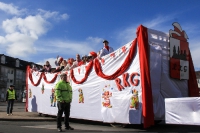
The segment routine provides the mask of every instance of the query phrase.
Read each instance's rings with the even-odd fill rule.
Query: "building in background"
[[[20,102],[22,100],[22,96],[25,91],[24,91],[26,87],[26,69],[28,65],[31,66],[36,65],[34,66],[40,67],[42,67],[41,66],[32,62],[30,62],[18,59],[19,58],[10,57],[3,54],[0,54],[0,99],[1,101],[5,101],[6,96],[6,92],[10,85],[14,85],[15,87],[16,92],[17,96],[17,98]]]

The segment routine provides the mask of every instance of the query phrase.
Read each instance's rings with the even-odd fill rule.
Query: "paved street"
[[[36,132],[41,133],[39,132],[46,133],[53,133],[57,132],[56,127],[56,118],[51,116],[43,116],[45,115],[39,116],[39,114],[37,113],[25,112],[25,103],[15,103],[14,110],[14,115],[12,116],[7,116],[6,113],[6,106],[5,102],[0,102],[0,133],[38,133]],[[106,123],[90,121],[75,119],[70,119],[70,125],[76,129],[73,131],[65,131],[68,132],[151,132],[156,133],[161,132],[159,133],[166,132],[181,132],[179,133],[188,132],[200,132],[200,126],[186,125],[172,125],[166,124],[163,122],[159,123],[152,127],[147,129],[143,129],[142,125],[129,125],[125,128],[122,127],[118,124],[114,124],[114,126],[109,125],[111,124]]]

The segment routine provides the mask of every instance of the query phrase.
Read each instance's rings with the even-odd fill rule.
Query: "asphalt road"
[[[194,132],[198,133],[200,132],[200,128],[199,126],[195,126],[171,125],[157,125],[153,127],[147,129],[143,129],[141,126],[137,125],[133,125],[126,128],[118,127],[120,126],[115,127],[109,126],[111,125],[106,125],[88,124],[89,123],[85,124],[81,123],[70,122],[70,125],[76,129],[72,131],[65,131],[64,129],[64,132],[82,132],[80,133],[87,132],[87,133],[90,132],[90,133],[95,132],[127,132],[138,132],[142,133],[142,132],[161,133],[165,132],[172,133],[170,132],[177,133],[181,133]],[[19,121],[21,122],[15,121],[0,121],[0,133],[53,133],[57,132],[56,126],[56,122],[51,121],[49,122],[45,121],[41,122],[35,122],[29,121],[31,122],[27,122]]]
[[[200,133],[200,126],[192,125],[175,125],[165,124],[164,121],[161,122],[149,128],[145,129],[144,129],[142,125],[127,125],[125,128],[120,125],[122,124],[115,124],[112,126],[108,123],[97,122],[91,121],[82,120],[74,119],[70,119],[70,125],[76,129],[72,131],[64,131],[67,132],[117,132],[147,132],[158,133],[169,132],[180,133],[193,132]],[[53,133],[57,132],[56,125],[56,121],[48,121],[42,120],[44,121],[32,121],[34,120],[27,121],[23,121],[23,119],[19,121],[15,120],[12,120],[0,121],[0,133]],[[24,107],[25,103],[15,103],[14,108],[14,112],[25,112]],[[6,109],[6,104],[0,102],[0,113],[4,112]]]

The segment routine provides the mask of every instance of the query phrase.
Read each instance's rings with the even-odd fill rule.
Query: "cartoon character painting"
[[[29,91],[29,98],[32,98],[32,92],[30,88]]]
[[[134,89],[133,91],[132,89],[132,94],[133,94],[131,98],[130,108],[137,109],[138,109],[139,105],[138,91]]]
[[[54,106],[52,107],[56,107],[56,98],[55,94],[54,96],[55,92],[54,88],[52,88],[50,98],[51,107]]]
[[[112,97],[112,93],[109,91],[104,91],[102,95],[103,101],[102,103],[103,107],[112,108],[111,102],[110,101],[110,97]]]
[[[78,89],[79,95],[79,103],[84,103],[84,101],[83,90],[82,89]]]
[[[43,82],[41,90],[42,94],[44,93],[44,84]]]

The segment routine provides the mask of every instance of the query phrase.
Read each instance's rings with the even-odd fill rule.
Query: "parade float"
[[[177,105],[166,102],[166,99],[174,99],[195,97],[199,96],[195,73],[190,51],[187,35],[177,22],[172,24],[174,29],[169,31],[169,34],[159,31],[147,28],[141,25],[137,29],[136,38],[108,55],[102,57],[101,60],[97,58],[89,63],[65,72],[68,76],[68,79],[73,89],[73,99],[71,105],[71,110],[70,117],[73,118],[104,122],[109,123],[138,124],[143,124],[145,128],[154,125],[154,120],[168,120],[168,123],[173,123],[170,115],[173,110],[172,108]],[[29,67],[27,67],[27,85],[26,87],[27,91],[26,110],[29,112],[36,112],[44,114],[53,115],[57,115],[57,109],[56,100],[54,94],[55,90],[54,89],[56,83],[60,80],[59,73],[47,73],[34,71]],[[184,109],[180,107],[179,110],[183,111]]]

